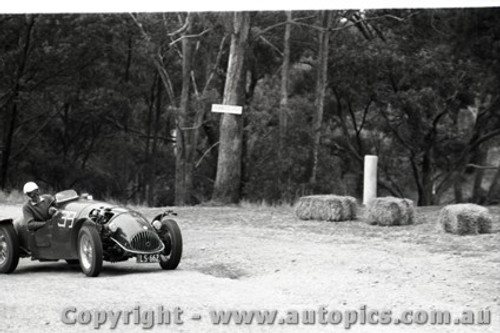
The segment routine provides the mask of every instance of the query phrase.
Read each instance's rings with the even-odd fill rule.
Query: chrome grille
[[[136,234],[132,239],[130,244],[132,250],[144,252],[150,252],[157,251],[161,250],[162,246],[161,241],[156,233],[149,231],[143,231]]]

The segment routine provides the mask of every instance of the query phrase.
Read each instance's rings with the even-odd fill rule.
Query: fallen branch
[[[220,141],[218,141],[206,150],[198,161],[195,165],[195,169],[198,168],[202,161],[209,152],[214,148],[220,144]]]
[[[500,166],[483,166],[475,164],[470,163],[465,166],[468,167],[469,167],[477,169],[500,169]]]

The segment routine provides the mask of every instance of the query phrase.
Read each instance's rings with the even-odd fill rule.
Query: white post
[[[365,155],[364,172],[364,179],[363,200],[363,204],[366,205],[371,200],[377,197],[377,167],[378,157],[373,155]]]

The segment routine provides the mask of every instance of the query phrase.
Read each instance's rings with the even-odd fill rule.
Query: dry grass
[[[446,206],[440,212],[439,220],[445,231],[453,234],[464,235],[475,235],[481,233],[490,233],[492,228],[492,218],[487,208],[473,204],[455,204]]]
[[[370,224],[376,224],[384,226],[405,225],[409,225],[415,223],[415,214],[416,214],[413,202],[412,200],[392,197],[383,197],[379,198],[375,198],[369,202],[367,212],[367,219]]]
[[[303,220],[339,221],[344,221],[356,219],[356,208],[357,206],[355,198],[347,196],[325,195],[315,195],[311,196],[301,197],[298,201],[295,208],[296,215]]]

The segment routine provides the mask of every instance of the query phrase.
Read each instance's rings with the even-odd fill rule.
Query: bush
[[[384,226],[405,225],[413,224],[416,216],[414,205],[412,200],[392,197],[382,197],[380,198],[376,198],[370,201],[368,205],[367,216],[370,223]]]
[[[445,231],[453,234],[462,235],[474,235],[480,233],[490,233],[492,228],[492,218],[487,208],[474,204],[455,204],[446,206],[441,210],[439,218],[440,223]]]
[[[352,220],[356,218],[357,205],[354,197],[330,195],[314,195],[312,196],[307,196],[299,198],[295,208],[296,215],[303,220],[315,220],[338,221]]]
[[[14,190],[8,193],[1,191],[0,192],[0,203],[11,204],[19,204],[24,203],[25,199],[23,193],[22,193],[17,190]]]

